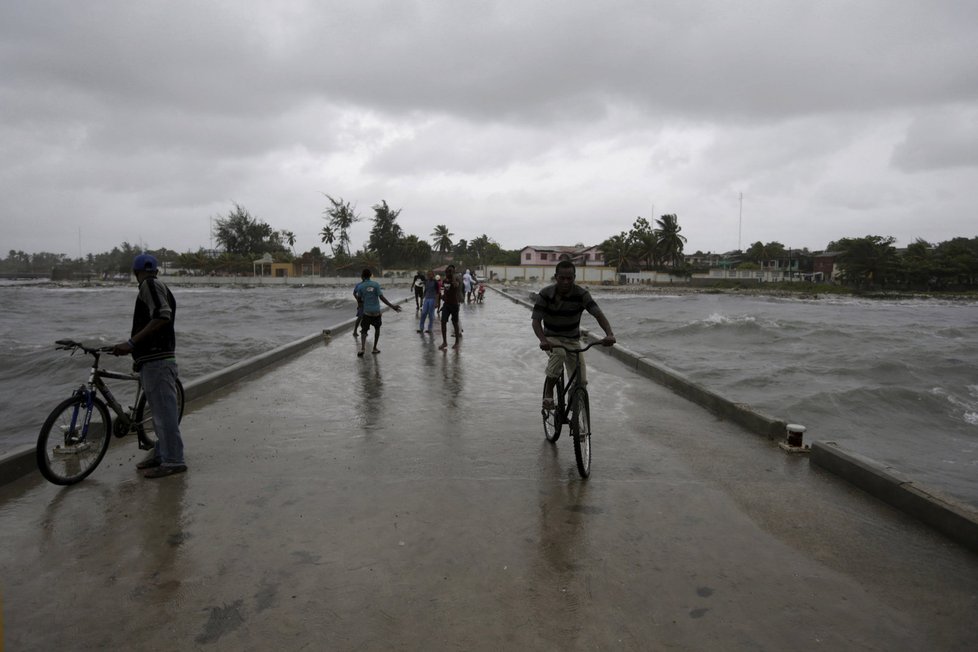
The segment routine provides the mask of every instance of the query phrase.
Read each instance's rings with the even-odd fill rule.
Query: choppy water
[[[730,399],[746,403],[767,414],[809,427],[805,438],[833,441],[847,449],[889,464],[923,483],[978,506],[978,303],[916,299],[887,301],[831,298],[809,300],[711,294],[676,296],[627,295],[594,293],[615,324],[616,336],[625,346],[662,363]]]
[[[91,343],[113,344],[128,338],[136,285],[104,287],[54,287],[0,282],[0,412],[4,416],[0,432],[0,455],[15,447],[34,442],[43,420],[54,405],[85,380],[91,359],[78,353],[73,357],[53,346],[57,339],[70,338]],[[241,360],[311,334],[356,316],[351,288],[272,287],[253,288],[172,287],[177,303],[177,357],[181,378],[186,381],[226,367]],[[121,371],[132,369],[128,359],[103,356],[104,367]],[[126,396],[125,383],[110,384],[120,400]]]
[[[886,301],[830,298],[811,300],[708,294],[674,296],[594,292],[611,321],[621,343],[738,402],[745,402],[772,416],[808,426],[807,438],[835,441],[847,449],[884,462],[930,486],[978,507],[978,304],[929,300]],[[113,343],[127,336],[135,290],[133,286],[94,288],[59,288],[0,283],[0,409],[5,417],[0,432],[0,453],[33,440],[49,409],[85,378],[86,363],[53,349],[52,342],[64,336]],[[350,288],[294,287],[252,288],[174,288],[178,303],[178,359],[183,379],[191,379],[354,316]],[[110,368],[126,369],[126,362],[109,358]]]

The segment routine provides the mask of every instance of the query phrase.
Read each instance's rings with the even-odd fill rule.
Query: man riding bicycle
[[[576,267],[572,262],[564,260],[556,265],[555,283],[542,289],[539,293],[532,314],[533,329],[540,342],[540,349],[549,352],[543,402],[543,409],[554,409],[553,389],[560,375],[562,368],[566,365],[569,373],[573,373],[574,367],[579,364],[579,386],[586,386],[586,376],[583,355],[569,355],[564,348],[554,348],[554,346],[575,349],[580,347],[580,317],[586,309],[598,322],[606,335],[600,342],[604,346],[611,346],[617,342],[609,322],[588,291],[575,283]]]

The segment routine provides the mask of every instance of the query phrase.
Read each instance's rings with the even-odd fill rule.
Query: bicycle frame
[[[577,356],[573,370],[564,382],[567,361],[561,366],[560,374],[553,384],[555,403],[553,410],[543,408],[542,413],[545,436],[550,443],[555,443],[559,437],[562,424],[568,424],[572,435],[577,466],[580,476],[586,480],[590,474],[591,452],[590,408],[587,389],[580,384],[582,364],[581,354],[599,342],[592,342],[585,347],[575,349],[557,344],[551,344],[551,348],[559,348],[565,350],[568,354]],[[544,396],[548,393],[551,381],[549,377],[545,383]]]
[[[85,422],[81,430],[81,440],[86,437],[96,395],[102,395],[106,404],[116,416],[111,428],[116,437],[121,437],[129,433],[133,424],[132,412],[138,404],[143,391],[140,376],[135,373],[118,372],[99,367],[100,355],[108,349],[94,349],[69,341],[59,341],[63,348],[80,348],[94,358],[89,374],[88,381],[75,392],[76,395],[80,394],[85,398],[86,414]],[[132,406],[127,410],[111,391],[104,379],[124,380],[138,383]],[[147,450],[153,447],[152,443],[145,439],[143,433],[137,430],[140,449]],[[78,415],[73,415],[72,427],[74,427]]]
[[[580,369],[580,355],[600,342],[592,342],[583,348],[573,349],[560,345],[552,344],[552,348],[560,348],[577,357],[577,363],[574,367],[573,371],[567,379],[564,385],[564,389],[562,393],[564,400],[559,402],[564,406],[559,415],[563,423],[567,423],[569,414],[572,410],[576,387]]]
[[[121,438],[132,433],[136,434],[140,449],[147,450],[155,448],[154,415],[139,374],[117,372],[100,367],[100,356],[113,350],[103,347],[90,347],[73,340],[57,340],[58,349],[74,352],[80,350],[94,358],[86,381],[74,390],[70,396],[55,407],[41,426],[36,447],[37,466],[42,475],[54,484],[67,485],[79,482],[92,473],[107,453],[112,437]],[[117,398],[105,382],[110,379],[136,382],[134,403],[127,407]],[[178,422],[182,418],[184,402],[184,389],[176,377],[175,386],[177,394]]]

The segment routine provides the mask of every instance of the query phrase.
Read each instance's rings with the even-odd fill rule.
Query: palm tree
[[[324,244],[329,245],[334,256],[337,254],[333,245],[335,241],[335,234],[333,230],[328,226],[324,226],[320,233],[321,240]]]
[[[290,231],[283,231],[282,234],[291,248],[292,248],[293,256],[297,255],[296,254],[294,246],[296,239],[294,232]]]
[[[684,244],[687,240],[685,236],[680,235],[681,228],[678,224],[678,217],[674,214],[667,214],[656,220],[659,227],[655,231],[659,244],[659,252],[660,260],[669,262],[675,267],[681,266],[683,259],[683,250]]]
[[[491,242],[489,238],[486,234],[482,234],[471,241],[468,246],[468,249],[471,254],[475,256],[477,265],[481,266],[485,264],[488,254]]]
[[[338,240],[340,251],[350,255],[350,243],[349,230],[353,224],[361,220],[361,216],[357,215],[354,208],[348,202],[344,202],[342,198],[336,199],[324,193],[324,194],[332,205],[323,212],[329,217],[329,225],[338,235]]]
[[[396,221],[402,209],[392,210],[388,205],[385,199],[378,204],[372,207],[375,212],[374,224],[369,237],[369,248],[376,252],[382,261],[389,265],[393,264],[400,243],[403,237],[403,231]]]
[[[451,238],[454,234],[449,231],[447,225],[436,225],[435,229],[431,234],[434,241],[434,245],[439,252],[443,260],[445,259],[447,252],[452,251],[453,243]]]
[[[612,237],[604,241],[600,246],[606,264],[616,267],[616,273],[621,273],[623,268],[627,268],[630,264],[630,260],[633,254],[633,246],[627,234],[623,232],[620,234]]]
[[[646,268],[650,269],[659,264],[659,254],[660,246],[658,236],[653,232],[647,232],[636,236],[634,240],[634,252],[636,256],[645,261]]]
[[[429,243],[420,239],[414,234],[404,237],[400,244],[401,253],[405,262],[409,262],[411,266],[424,267],[430,263],[431,253],[431,247]]]

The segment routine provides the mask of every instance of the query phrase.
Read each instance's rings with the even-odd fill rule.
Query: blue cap
[[[154,272],[158,270],[158,262],[156,258],[150,254],[144,252],[136,256],[134,259],[132,268],[134,272],[146,271],[147,272]]]

